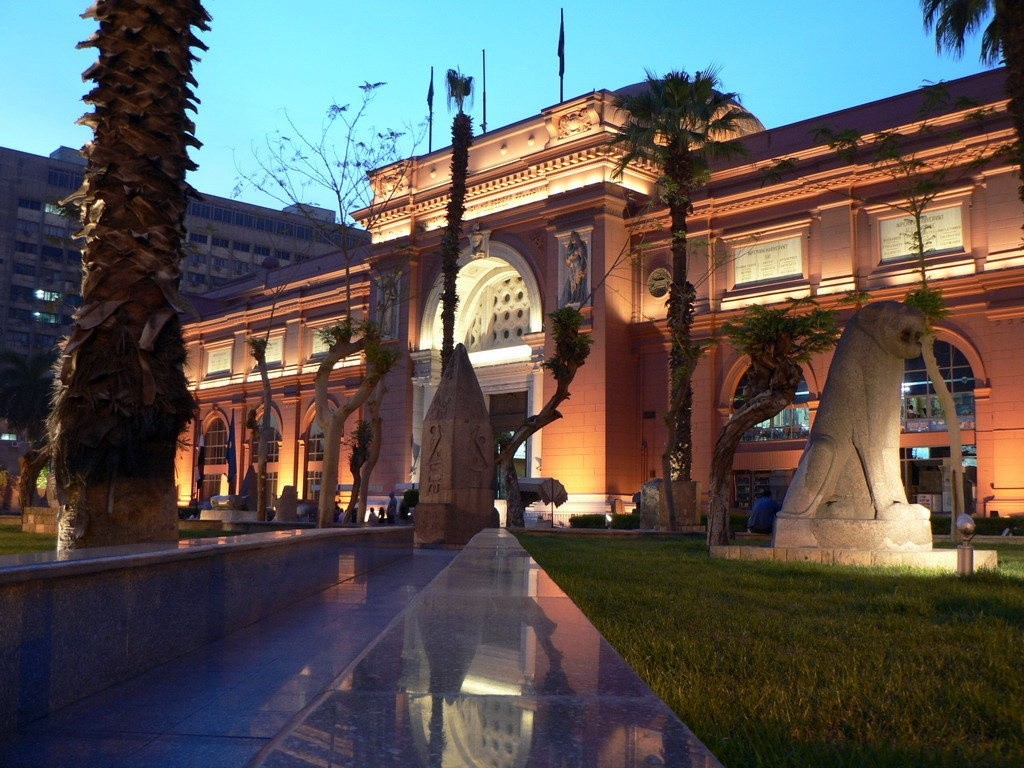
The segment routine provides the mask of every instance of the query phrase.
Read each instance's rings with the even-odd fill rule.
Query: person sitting
[[[754,503],[747,523],[749,532],[753,533],[768,534],[772,533],[775,517],[781,506],[772,497],[770,490],[765,489],[760,496]]]

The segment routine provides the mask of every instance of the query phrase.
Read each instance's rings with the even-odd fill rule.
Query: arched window
[[[945,417],[928,375],[923,356],[906,361],[902,393],[902,414],[907,431],[947,430]],[[975,377],[969,362],[962,352],[950,343],[942,340],[935,340],[934,350],[939,370],[953,397],[958,418],[962,420],[973,420],[975,413],[975,401],[974,397]]]
[[[207,427],[204,433],[205,455],[206,464],[226,464],[227,432],[227,426],[223,419],[215,418]]]
[[[324,437],[323,430],[315,419],[310,426],[307,441],[307,460],[311,462],[322,462],[324,455]]]
[[[795,394],[794,401],[773,418],[761,422],[744,433],[741,441],[748,442],[798,439],[803,439],[808,436],[810,428],[810,413],[806,404],[810,398],[810,391],[805,379],[801,378]],[[750,373],[749,369],[739,383],[734,394],[733,406],[734,410],[740,407],[743,403],[744,392]]]
[[[279,422],[276,413],[272,412],[271,416],[270,433],[268,438],[267,451],[267,463],[277,463],[280,458],[280,446],[282,439]],[[257,463],[259,442],[255,434],[250,436],[252,464]],[[259,414],[256,417],[257,423],[261,423],[263,415]]]

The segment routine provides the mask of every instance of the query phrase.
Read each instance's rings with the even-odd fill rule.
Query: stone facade
[[[662,271],[670,266],[666,211],[656,204],[656,172],[650,168],[629,168],[619,178],[608,142],[617,122],[613,92],[598,90],[477,138],[471,150],[456,336],[466,346],[494,424],[506,425],[538,411],[555,384],[540,365],[553,348],[543,326],[546,315],[566,300],[569,243],[585,243],[588,298],[581,306],[594,348],[556,422],[531,439],[521,460],[521,474],[557,477],[568,489],[569,501],[556,511],[556,524],[574,513],[607,511],[617,498],[625,502],[659,469],[664,440],[668,346]],[[830,306],[850,290],[869,291],[872,301],[901,300],[918,281],[917,260],[900,245],[906,222],[897,181],[864,158],[843,159],[814,137],[817,128],[852,129],[867,137],[892,129],[909,134],[921,128],[922,93],[915,92],[747,136],[747,157],[715,167],[707,190],[696,198],[690,221],[690,270],[698,289],[695,339],[712,340],[719,326],[753,303],[772,304],[794,297],[813,297]],[[928,206],[929,223],[941,241],[925,255],[928,280],[942,287],[951,315],[935,328],[960,391],[957,412],[972,462],[974,512],[1024,512],[1024,469],[1018,460],[1024,441],[1024,365],[1017,350],[1024,321],[1024,255],[1016,172],[999,159],[969,166],[968,161],[1012,141],[1001,69],[948,83],[950,100],[939,120],[944,129],[914,148],[934,168],[948,168],[949,185]],[[241,477],[251,457],[244,444],[244,414],[258,403],[259,386],[245,348],[246,334],[269,329],[277,356],[272,383],[279,449],[270,469],[280,486],[294,484],[301,499],[315,496],[318,450],[312,423],[312,377],[317,361],[315,329],[347,311],[341,260],[327,256],[307,263],[305,272],[280,270],[269,277],[285,287],[273,295],[260,283],[224,289],[187,330],[201,411],[197,434],[234,417]],[[352,312],[386,319],[402,358],[388,376],[383,411],[385,439],[368,503],[381,505],[390,490],[423,483],[423,420],[440,384],[439,247],[449,186],[450,149],[409,160],[399,189],[374,216],[373,245],[350,277]],[[833,356],[823,353],[805,365],[802,401],[742,444],[736,458],[736,508],[754,486],[768,483],[781,494],[797,467]],[[901,406],[899,446],[905,492],[911,502],[931,494],[942,505],[941,473],[946,431],[921,381],[909,381]],[[716,439],[749,363],[725,344],[713,344],[698,364],[694,380],[694,478],[704,484]],[[363,363],[353,358],[334,370],[339,395],[354,388]],[[181,498],[195,485],[195,451],[182,451],[178,466]],[[766,171],[785,158],[789,170],[766,185]],[[962,95],[989,111],[979,124],[976,107],[955,106]],[[397,311],[380,300],[384,288],[399,299]],[[207,474],[225,469],[207,458]],[[342,456],[342,495],[349,474]]]

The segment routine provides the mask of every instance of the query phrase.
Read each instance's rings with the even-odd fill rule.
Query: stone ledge
[[[956,549],[921,551],[864,550],[831,548],[734,546],[711,546],[710,553],[712,557],[745,560],[770,560],[782,562],[809,562],[827,564],[861,566],[893,566],[936,569],[956,572],[957,554]],[[996,569],[998,565],[998,553],[991,550],[974,550],[974,569]]]

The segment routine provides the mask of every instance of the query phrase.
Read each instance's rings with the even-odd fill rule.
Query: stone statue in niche
[[[900,397],[905,361],[919,356],[926,322],[920,312],[899,302],[890,301],[867,304],[849,322],[836,349],[808,442],[776,522],[773,546],[805,546],[876,549],[931,548],[929,512],[924,506],[908,503],[900,472]]]
[[[489,240],[490,230],[481,229],[479,222],[475,222],[471,230],[469,237],[470,242],[471,258],[476,259],[487,258],[489,250]]]
[[[401,274],[398,270],[376,276],[377,298],[377,316],[382,338],[395,338],[398,334],[399,308],[399,302],[401,282]]]
[[[578,308],[584,304],[588,297],[588,282],[587,278],[588,262],[588,251],[587,246],[580,234],[574,230],[570,234],[566,249],[564,261],[565,269],[565,281],[562,298],[561,306],[574,306]]]

